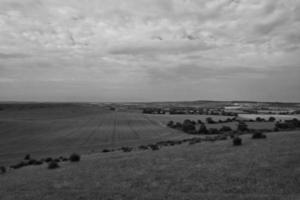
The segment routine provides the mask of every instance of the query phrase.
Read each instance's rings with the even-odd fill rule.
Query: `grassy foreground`
[[[193,145],[182,145],[163,148],[158,151],[140,151],[128,153],[119,152],[104,154],[100,153],[83,156],[83,160],[79,163],[63,163],[59,169],[48,170],[46,165],[26,167],[19,170],[12,171],[0,176],[0,196],[2,200],[15,199],[41,200],[64,199],[70,200],[83,199],[103,199],[110,200],[126,199],[130,200],[137,199],[218,199],[222,200],[227,199],[284,199],[300,199],[300,132],[291,132],[269,133],[266,140],[252,140],[249,135],[243,136],[243,146],[233,147],[231,140],[219,141],[213,143],[205,142]]]

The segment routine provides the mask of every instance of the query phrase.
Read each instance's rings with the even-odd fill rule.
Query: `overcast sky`
[[[210,99],[215,100],[251,100],[274,101],[300,101],[300,0],[0,0],[0,100],[37,101],[146,101]]]

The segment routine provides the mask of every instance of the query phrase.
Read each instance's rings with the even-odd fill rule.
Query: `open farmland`
[[[133,146],[170,139],[182,138],[188,136],[186,134],[166,127],[168,121],[182,122],[186,119],[205,121],[206,117],[211,117],[215,120],[224,120],[231,117],[226,116],[204,115],[159,115],[143,114],[138,112],[122,111],[113,111],[101,105],[83,104],[77,104],[73,105],[55,105],[50,107],[24,108],[11,108],[0,111],[0,164],[9,164],[14,162],[23,158],[25,154],[31,154],[37,158],[44,156],[54,156],[67,155],[73,152],[86,153],[98,152],[106,148],[113,148],[125,146]],[[270,129],[274,128],[274,122],[247,122],[249,128],[260,129]],[[237,122],[226,123],[207,124],[207,128],[220,128],[225,125],[236,130]]]
[[[123,145],[136,145],[173,138],[179,137],[183,134],[175,130],[169,129],[157,121],[151,119],[140,113],[112,111],[96,105],[77,105],[73,106],[48,108],[22,109],[11,109],[0,111],[0,164],[7,164],[19,159],[23,158],[25,154],[29,153],[36,157],[43,156],[49,156],[64,155],[72,152],[87,153],[101,150],[105,148],[121,147]]]

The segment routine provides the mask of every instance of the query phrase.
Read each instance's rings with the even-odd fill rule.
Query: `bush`
[[[6,173],[6,168],[4,166],[0,166],[0,174],[2,174]]]
[[[169,121],[167,124],[167,126],[172,128],[174,125],[174,121]]]
[[[159,146],[155,144],[152,144],[148,146],[154,151],[159,150]]]
[[[138,148],[141,150],[147,150],[148,148],[148,147],[144,145],[140,145]]]
[[[28,162],[29,165],[33,165],[38,161],[34,159],[30,159]]]
[[[237,136],[233,138],[233,144],[234,146],[238,146],[242,145],[242,139],[239,137]]]
[[[257,122],[261,122],[265,121],[265,119],[260,117],[257,117],[256,120]]]
[[[107,153],[111,151],[108,149],[103,149],[102,151],[103,153]]]
[[[43,161],[39,160],[41,161],[37,161],[32,165],[42,165],[43,163]]]
[[[30,160],[31,158],[30,154],[26,154],[28,155],[25,155],[24,160]]]
[[[131,147],[123,147],[120,149],[124,152],[130,152],[134,149]]]
[[[69,159],[70,159],[71,162],[79,162],[80,160],[80,155],[75,153],[74,153],[72,154],[71,154]]]
[[[54,169],[59,168],[59,167],[58,163],[53,160],[50,162],[49,161],[48,168],[49,169]]]
[[[10,167],[14,169],[18,169],[29,165],[27,164],[29,163],[22,161],[20,163],[10,166]]]
[[[208,131],[204,123],[202,123],[200,127],[198,132],[200,133],[198,134],[207,134],[208,132]]]
[[[275,117],[271,116],[273,117],[271,117],[267,120],[270,122],[274,122],[276,120]]]
[[[182,128],[182,124],[180,122],[176,122],[176,123],[174,127],[175,128],[180,128],[178,129]]]
[[[255,132],[254,134],[253,132],[252,139],[265,139],[266,137],[266,135],[261,132]]]
[[[47,163],[52,161],[53,159],[50,157],[46,158],[45,160]]]

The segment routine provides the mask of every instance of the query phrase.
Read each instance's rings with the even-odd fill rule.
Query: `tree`
[[[275,117],[271,116],[273,117],[271,117],[267,120],[270,122],[274,122],[276,120]]]
[[[212,124],[216,122],[210,117],[208,117],[207,116],[206,121],[208,124]]]
[[[256,120],[258,122],[262,122],[263,120],[263,118],[257,117]]]
[[[198,134],[207,134],[208,132],[208,131],[204,123],[202,123],[200,127],[198,132],[200,133]]]
[[[190,120],[186,119],[186,121],[185,119],[182,125],[182,130],[185,132],[190,133],[194,132],[196,128],[195,129],[195,124]]]

